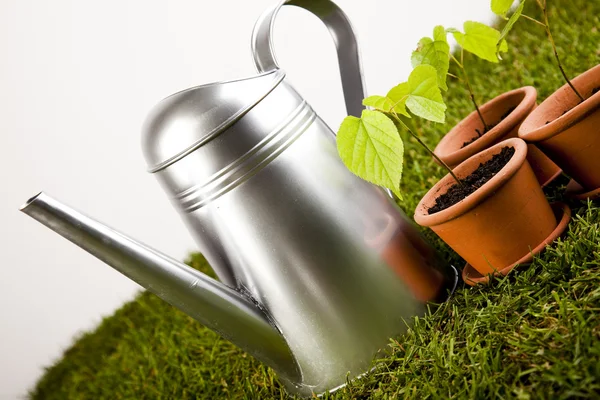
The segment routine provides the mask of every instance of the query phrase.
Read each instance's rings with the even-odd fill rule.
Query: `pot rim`
[[[446,152],[444,147],[450,146],[448,143],[463,132],[464,126],[474,119],[479,119],[476,109],[454,126],[442,139],[435,148],[434,153],[450,165],[456,165],[473,155],[485,149],[512,130],[520,123],[525,120],[527,116],[536,106],[537,94],[537,90],[532,86],[524,86],[501,94],[497,96],[485,103],[480,107],[480,111],[483,113],[497,106],[497,104],[509,97],[523,92],[524,96],[513,111],[505,118],[489,131],[483,134],[481,138],[464,147],[455,149],[454,151]]]
[[[468,158],[452,170],[461,180],[471,174],[482,163],[487,161],[503,147],[513,147],[516,151],[506,165],[491,179],[464,199],[445,209],[433,214],[428,214],[428,209],[439,196],[444,193],[455,183],[454,179],[449,173],[433,186],[420,201],[415,210],[414,219],[419,225],[428,227],[442,224],[463,215],[483,202],[514,176],[526,160],[527,152],[527,144],[519,138],[510,138]]]
[[[525,120],[519,129],[518,136],[523,139],[529,142],[536,142],[548,139],[558,134],[579,122],[599,108],[600,108],[600,91],[589,97],[562,115],[546,124],[542,122],[545,119],[540,117],[554,104],[564,102],[564,98],[573,92],[567,83],[565,83],[547,98],[534,110],[529,115]],[[571,80],[572,84],[577,87],[577,83],[589,76],[598,76],[595,80],[600,87],[600,63]]]

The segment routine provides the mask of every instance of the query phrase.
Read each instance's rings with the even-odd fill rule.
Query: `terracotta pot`
[[[546,239],[552,233],[557,223],[553,212],[526,158],[528,149],[525,142],[517,138],[511,138],[495,145],[471,157],[455,168],[453,172],[461,179],[466,177],[506,146],[515,148],[515,153],[503,169],[468,197],[446,209],[430,215],[427,210],[434,204],[436,198],[447,191],[455,182],[449,173],[425,195],[416,208],[414,218],[419,225],[429,227],[474,268],[484,275],[498,271],[522,258]]]
[[[534,143],[569,175],[586,189],[590,191],[600,188],[600,91],[591,96],[592,90],[600,86],[600,64],[575,78],[571,82],[586,100],[580,103],[578,98],[570,87],[566,84],[556,91],[528,116],[519,129],[519,137],[529,142]]]
[[[557,223],[556,227],[544,241],[534,248],[526,255],[512,264],[498,271],[493,275],[500,276],[504,276],[513,270],[516,266],[530,263],[533,259],[535,255],[539,254],[544,248],[555,240],[564,233],[571,218],[571,209],[566,203],[553,203],[551,206],[554,212]],[[462,274],[463,281],[470,286],[474,286],[483,283],[489,283],[492,274],[483,275],[473,268],[467,263],[463,269]]]
[[[587,190],[574,180],[572,179],[567,185],[565,189],[565,194],[569,197],[578,200],[584,200],[588,199],[593,200],[600,198],[600,187],[594,190]]]
[[[464,143],[477,136],[476,128],[483,133],[483,125],[476,111],[474,111],[456,125],[440,142],[434,150],[435,154],[452,168],[461,163],[468,158],[502,141],[512,137],[517,137],[518,130],[521,124],[536,106],[537,90],[531,86],[526,86],[502,94],[489,101],[479,108],[487,124],[499,123],[479,138],[463,148]],[[529,145],[528,160],[539,182],[543,187],[561,174],[560,168],[538,149],[533,145]],[[511,108],[515,109],[503,119],[502,118]]]

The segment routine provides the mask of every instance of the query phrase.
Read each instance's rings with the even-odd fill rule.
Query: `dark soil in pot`
[[[521,124],[536,106],[537,91],[532,86],[525,86],[502,94],[485,103],[480,107],[480,111],[488,126],[486,130],[478,114],[475,110],[453,127],[439,142],[434,151],[439,158],[452,168],[474,155],[508,138],[515,137]],[[543,153],[533,145],[529,145],[528,160],[535,173],[540,185],[544,186],[561,174],[560,169]]]
[[[483,134],[487,133],[499,124],[513,112],[516,108],[516,106],[514,106],[507,110],[501,117],[497,122],[490,124],[488,122],[486,128],[485,126],[482,133],[478,128],[475,128],[476,136],[469,140],[464,142],[461,147],[462,148],[463,148],[476,141],[480,138],[481,138]]]
[[[461,180],[468,180],[481,186],[463,199],[440,211],[431,213],[430,209],[434,207],[439,198],[457,184],[452,175],[448,174],[432,187],[420,201],[415,210],[414,218],[419,225],[429,227],[468,263],[483,275],[496,272],[516,262],[545,241],[556,227],[557,221],[553,211],[548,202],[527,159],[529,146],[523,141],[516,138],[510,138],[474,155],[453,169],[453,174]],[[492,162],[472,176],[482,165]]]
[[[480,164],[478,168],[465,178],[461,180],[462,184],[457,183],[450,187],[447,192],[436,198],[434,205],[428,209],[429,215],[443,210],[461,201],[474,192],[498,173],[509,161],[515,152],[515,148],[506,146],[502,148],[500,152],[492,156],[490,160]]]

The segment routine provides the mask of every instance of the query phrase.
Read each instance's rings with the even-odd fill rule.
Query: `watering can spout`
[[[93,255],[163,299],[280,372],[285,380],[296,382],[300,381],[297,364],[285,340],[266,312],[261,309],[250,297],[238,292],[200,272],[122,234],[68,207],[42,192],[27,201],[20,210]]]

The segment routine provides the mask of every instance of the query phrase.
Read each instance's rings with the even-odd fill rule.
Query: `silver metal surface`
[[[155,108],[152,114],[147,118],[148,122],[144,128],[142,145],[148,165],[149,172],[155,172],[163,169],[186,156],[214,138],[234,123],[260,101],[281,82],[285,75],[282,71],[274,70],[250,78],[202,85],[181,91],[162,100],[160,108]]]
[[[347,111],[349,115],[359,117],[363,109],[362,100],[366,97],[359,51],[357,40],[350,22],[346,14],[334,3],[328,0],[283,0],[264,12],[255,24],[252,36],[252,51],[257,69],[259,73],[280,69],[274,54],[273,31],[275,20],[280,8],[284,5],[293,5],[309,11],[320,19],[328,28],[336,46],[338,60]]]
[[[441,301],[456,284],[456,271],[441,262],[390,198],[381,190],[352,175],[338,158],[334,134],[285,80],[274,59],[270,34],[275,16],[283,1],[260,18],[252,38],[258,70],[274,69],[252,78],[196,87],[173,95],[156,105],[145,125],[143,146],[148,165],[171,198],[222,283],[213,280],[70,209],[43,194],[31,200],[22,210],[216,331],[276,370],[290,393],[308,396],[331,390],[370,370],[374,356],[387,346],[389,338],[403,333],[413,316],[423,315],[427,301]],[[340,64],[350,68],[342,73],[348,111],[359,115],[364,94],[354,36],[345,15],[330,1],[288,3],[307,8],[326,22],[336,39]]]
[[[78,212],[42,192],[27,201],[20,210],[84,249],[142,286],[242,348],[253,353],[259,359],[268,364],[273,364],[287,379],[296,380],[300,378],[299,371],[288,347],[277,328],[273,324],[266,313],[250,298],[189,267],[106,226]]]

